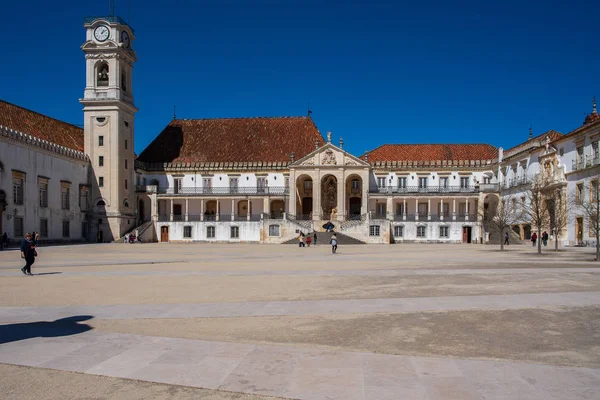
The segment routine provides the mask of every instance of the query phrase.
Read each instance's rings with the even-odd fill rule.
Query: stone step
[[[337,232],[317,232],[317,245],[322,244],[330,244],[331,236],[335,233],[338,241],[338,245],[364,244],[367,244],[362,241],[341,233]],[[294,244],[298,245],[299,242],[297,236],[296,237],[285,242],[282,244]],[[311,233],[311,239],[313,238],[312,231]]]

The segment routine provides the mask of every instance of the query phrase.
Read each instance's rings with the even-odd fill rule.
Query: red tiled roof
[[[491,145],[487,144],[385,144],[367,153],[369,162],[386,161],[434,161],[489,160],[497,159],[498,155],[498,149]],[[364,159],[365,155],[360,158]]]
[[[84,151],[84,132],[82,128],[47,116],[13,104],[0,99],[0,125],[4,126],[23,133],[72,149],[80,151]]]
[[[558,131],[552,130],[543,133],[508,149],[504,150],[505,155],[510,152],[522,146],[522,150],[528,149],[533,147],[537,147],[543,145],[542,140],[545,140],[545,137],[548,136],[550,137],[550,141],[552,142],[563,137],[564,135]]]
[[[165,128],[139,156],[138,161],[152,163],[175,162],[252,162],[256,161],[271,162],[291,162],[291,152],[297,160],[315,150],[315,140],[320,146],[325,143],[311,117],[255,117],[250,118],[199,119],[191,120],[173,120]]]

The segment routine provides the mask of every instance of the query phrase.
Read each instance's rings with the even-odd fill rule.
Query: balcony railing
[[[593,167],[600,164],[600,159],[599,155],[595,154],[597,155],[591,155],[580,158],[582,159],[572,161],[572,169],[573,171],[582,170],[588,168]]]
[[[400,195],[405,194],[439,194],[462,193],[474,193],[481,189],[476,186],[467,186],[469,187],[453,186],[442,187],[438,186],[428,186],[424,187],[414,186],[401,187],[393,186],[371,186],[368,191],[373,194],[396,194]]]
[[[515,178],[507,179],[504,183],[503,188],[507,189],[508,188],[520,186],[530,184],[532,180],[528,177],[519,177]]]
[[[157,189],[157,193],[162,195],[179,196],[212,196],[216,195],[223,196],[248,195],[285,195],[289,194],[289,187],[276,187],[272,186],[270,187],[203,187],[159,188]]]

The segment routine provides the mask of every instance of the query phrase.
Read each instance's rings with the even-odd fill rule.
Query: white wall
[[[13,212],[17,209],[17,216],[23,217],[23,232],[40,231],[40,218],[48,219],[48,235],[41,240],[79,241],[83,240],[81,228],[86,214],[79,208],[79,184],[88,184],[88,163],[82,160],[77,160],[10,141],[0,139],[0,161],[4,164],[4,169],[0,174],[0,189],[6,193],[7,206],[2,216],[2,230],[7,232],[10,240],[21,239],[14,236],[14,223]],[[26,173],[24,185],[24,205],[14,205],[12,170],[16,170]],[[48,185],[48,208],[39,208],[38,176],[50,178]],[[71,182],[70,189],[70,210],[63,210],[61,206],[61,180]],[[64,220],[70,221],[70,234],[68,238],[62,236],[62,224]],[[88,208],[93,200],[88,197]]]

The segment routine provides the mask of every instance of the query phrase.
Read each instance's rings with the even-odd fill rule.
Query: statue
[[[337,207],[334,207],[331,212],[331,216],[330,220],[337,220]]]
[[[330,149],[328,149],[323,156],[322,160],[322,164],[325,165],[336,165],[337,163],[336,158],[334,152]]]

